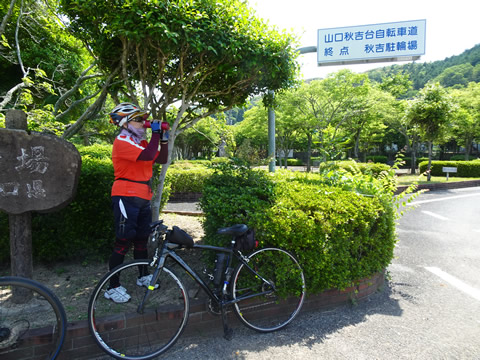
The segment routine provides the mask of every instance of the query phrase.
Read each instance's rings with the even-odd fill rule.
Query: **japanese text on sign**
[[[21,148],[21,155],[16,157],[17,161],[15,168],[16,172],[27,171],[32,174],[34,173],[45,174],[49,166],[48,158],[44,156],[44,146],[32,146],[29,152],[27,149]],[[46,195],[42,180],[38,179],[34,179],[31,184],[26,182],[25,187],[25,191],[28,198],[44,198]],[[13,181],[15,182],[0,183],[0,196],[8,197],[9,196],[19,196],[19,192],[22,187],[20,183]]]
[[[317,56],[319,64],[333,62],[338,63],[367,61],[376,59],[389,58],[415,57],[425,54],[425,38],[426,20],[409,21],[338,28],[322,29],[318,30],[318,37]]]

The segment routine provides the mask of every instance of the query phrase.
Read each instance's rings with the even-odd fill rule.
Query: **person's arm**
[[[163,164],[167,163],[168,159],[168,141],[161,141],[160,144],[161,144],[161,148],[158,156],[155,160],[155,163]]]
[[[157,155],[159,142],[160,140],[160,133],[156,132],[158,133],[153,132],[149,143],[145,149],[141,152],[137,159],[137,161],[150,161],[154,160],[156,155]],[[168,156],[168,151],[167,154]]]

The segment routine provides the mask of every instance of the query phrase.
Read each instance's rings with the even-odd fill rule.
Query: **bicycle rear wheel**
[[[260,332],[271,332],[281,329],[291,322],[299,312],[303,304],[306,290],[303,272],[297,260],[287,251],[275,248],[266,248],[257,251],[248,256],[249,260],[248,265],[269,283],[264,281],[243,264],[239,265],[234,273],[232,287],[232,298],[238,301],[234,304],[234,311],[238,317],[247,327]]]
[[[158,287],[150,293],[140,312],[138,307],[144,299],[147,288],[136,284],[139,273],[139,267],[149,266],[149,260],[135,260],[116,267],[102,278],[94,290],[89,303],[88,314],[88,319],[90,330],[99,346],[112,357],[119,359],[131,359],[142,360],[151,359],[163,353],[172,346],[181,334],[187,323],[189,311],[189,303],[188,294],[183,284],[171,270],[165,267],[160,275],[157,283]],[[110,279],[119,275],[121,284],[131,297],[127,303],[117,303],[105,298],[104,294],[109,287]]]
[[[21,351],[25,347],[33,347],[34,359],[55,359],[60,351],[65,338],[67,323],[66,315],[62,304],[52,291],[38,282],[26,278],[9,276],[0,278],[0,356],[1,360],[17,359],[21,357],[16,351]]]

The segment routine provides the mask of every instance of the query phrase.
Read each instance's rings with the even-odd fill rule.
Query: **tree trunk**
[[[360,133],[358,133],[355,137],[354,154],[354,159],[359,159],[359,147]]]
[[[430,140],[428,143],[428,158],[427,175],[427,181],[431,181],[431,171],[432,153],[432,143]]]
[[[470,154],[472,146],[473,141],[468,141],[466,142],[465,151],[465,160],[468,161],[469,159]]]
[[[312,136],[310,135],[308,135],[307,156],[307,172],[310,172],[311,170],[311,156],[312,148],[311,150],[312,140]]]
[[[167,163],[162,165],[161,171],[159,177],[159,182],[153,198],[151,202],[152,212],[152,221],[157,221],[159,218],[161,207],[161,203],[165,180],[168,168],[172,162],[173,154],[173,145],[174,139],[169,139],[168,145],[169,151]]]
[[[416,172],[416,166],[417,168],[416,159],[416,150],[417,144],[414,142],[413,141],[411,148],[411,174],[415,174]]]

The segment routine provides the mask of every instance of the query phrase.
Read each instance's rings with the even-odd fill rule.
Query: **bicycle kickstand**
[[[221,308],[222,320],[224,332],[224,338],[229,341],[231,341],[233,337],[233,329],[232,329],[228,327],[227,314],[225,306],[222,304],[221,303]]]

